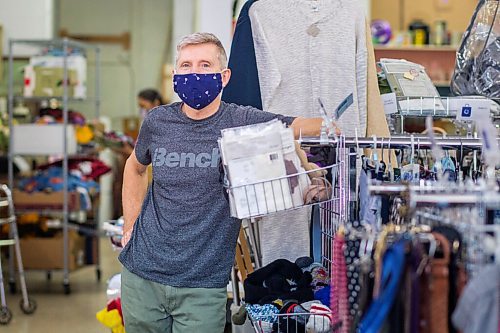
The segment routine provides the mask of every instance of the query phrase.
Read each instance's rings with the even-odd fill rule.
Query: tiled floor
[[[117,257],[118,253],[113,251],[108,239],[101,239],[102,281],[97,283],[94,266],[86,267],[70,274],[71,289],[72,293],[64,296],[62,285],[62,273],[58,272],[54,273],[51,281],[47,281],[45,273],[34,271],[27,271],[27,285],[30,297],[36,300],[38,307],[35,313],[29,316],[22,313],[19,306],[21,297],[20,293],[13,295],[7,294],[8,305],[13,313],[13,318],[9,325],[0,327],[0,333],[33,333],[37,332],[64,333],[70,332],[75,333],[104,332],[111,332],[96,320],[95,313],[106,306],[106,281],[121,269]]]

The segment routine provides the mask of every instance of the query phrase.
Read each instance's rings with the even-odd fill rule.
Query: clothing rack
[[[374,137],[346,137],[342,136],[335,138],[322,139],[317,137],[300,137],[298,141],[302,146],[311,147],[325,146],[326,147],[336,147],[345,160],[346,164],[345,177],[347,192],[346,202],[342,203],[348,208],[348,218],[351,222],[357,219],[357,163],[358,151],[360,148],[393,149],[400,149],[412,147],[416,149],[431,149],[433,145],[433,141],[426,135],[417,134],[419,135],[404,135],[392,136],[387,138],[372,136]],[[463,149],[478,151],[482,149],[482,143],[481,139],[477,138],[455,137],[452,136],[448,137],[435,137],[434,141],[437,146],[444,150],[456,149],[465,150]],[[496,139],[500,144],[500,138]]]

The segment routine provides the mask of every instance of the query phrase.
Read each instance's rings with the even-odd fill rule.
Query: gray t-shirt
[[[234,260],[236,243],[240,227],[240,221],[230,216],[229,205],[223,193],[218,164],[220,155],[217,142],[223,129],[270,121],[277,118],[289,125],[295,118],[282,116],[252,108],[222,102],[221,106],[215,114],[203,120],[192,120],[181,111],[181,103],[159,106],[148,113],[141,128],[135,149],[136,157],[141,164],[153,166],[153,181],[147,192],[130,241],[120,254],[119,259],[128,270],[142,278],[166,285],[177,287],[208,288],[220,288],[227,285]]]

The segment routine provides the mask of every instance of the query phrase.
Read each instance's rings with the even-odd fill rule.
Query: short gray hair
[[[177,66],[179,52],[185,47],[191,45],[208,44],[212,44],[216,46],[218,50],[218,58],[223,69],[227,67],[227,57],[226,52],[221,42],[215,35],[211,33],[201,32],[196,32],[182,37],[178,44],[176,48],[177,52],[175,62]]]

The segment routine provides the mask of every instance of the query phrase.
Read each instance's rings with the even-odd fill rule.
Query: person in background
[[[137,97],[141,117],[143,120],[147,112],[155,107],[165,104],[161,95],[157,90],[153,89],[145,89],[140,91]]]

